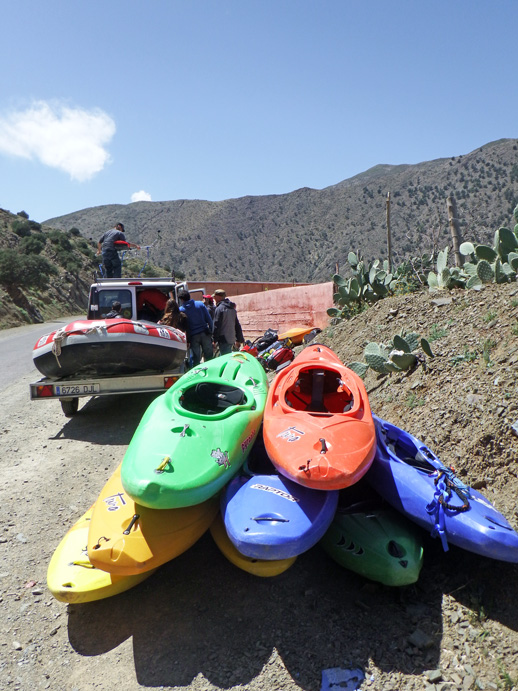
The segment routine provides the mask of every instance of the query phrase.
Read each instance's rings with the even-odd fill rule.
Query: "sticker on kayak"
[[[292,495],[278,488],[273,487],[269,485],[263,484],[252,484],[251,488],[273,493],[280,497],[288,500],[297,504],[300,500]]]
[[[167,339],[169,339],[170,341],[171,337],[170,333],[167,329],[161,328],[157,328],[157,330],[159,337]]]
[[[241,444],[241,448],[244,453],[250,444],[254,439],[256,434],[256,430],[254,430]]]
[[[124,498],[124,493],[117,493],[117,494],[107,497],[103,500],[107,507],[107,510],[111,512],[116,511],[127,504]]]
[[[219,466],[223,466],[226,469],[230,467],[229,457],[228,456],[228,452],[222,452],[220,448],[212,450],[211,455]]]
[[[277,437],[285,440],[288,442],[294,442],[299,441],[302,436],[304,436],[305,432],[296,428],[292,426],[277,435]]]

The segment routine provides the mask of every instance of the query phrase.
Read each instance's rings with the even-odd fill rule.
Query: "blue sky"
[[[3,4],[0,58],[0,206],[15,213],[23,209],[37,222],[92,206],[138,200],[204,199],[213,201],[250,195],[283,194],[305,186],[321,189],[379,164],[413,163],[467,153],[493,140],[518,137],[518,3],[514,0],[400,0],[103,0],[21,0]]]

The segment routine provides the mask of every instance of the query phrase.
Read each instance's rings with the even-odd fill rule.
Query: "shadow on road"
[[[146,686],[186,686],[201,672],[211,682],[221,688],[248,683],[261,672],[275,648],[292,678],[304,689],[319,689],[322,668],[366,666],[371,658],[381,669],[414,673],[436,667],[439,658],[442,620],[440,587],[429,587],[429,577],[418,584],[404,589],[392,589],[370,583],[334,563],[318,546],[300,557],[292,568],[280,576],[264,579],[252,576],[231,565],[219,552],[207,533],[196,545],[183,555],[162,567],[156,574],[132,591],[103,602],[69,607],[69,639],[75,650],[82,655],[98,655],[112,649],[131,635],[133,639],[135,669],[139,683]],[[408,640],[418,631],[432,633],[422,650],[413,647]]]
[[[154,393],[101,396],[89,399],[81,405],[75,416],[67,420],[61,429],[52,439],[72,439],[102,445],[128,445],[145,411],[152,401],[160,394]]]
[[[101,602],[69,607],[69,640],[79,655],[101,655],[132,635],[136,675],[140,684],[147,686],[188,686],[199,673],[220,688],[246,684],[261,673],[275,648],[292,678],[301,688],[313,691],[320,688],[321,670],[332,667],[366,667],[371,660],[381,671],[417,674],[439,666],[442,632],[442,599],[447,594],[472,611],[474,621],[487,615],[518,631],[518,582],[515,565],[492,561],[455,548],[444,554],[439,543],[428,538],[425,544],[425,563],[418,584],[404,588],[390,588],[373,584],[335,564],[318,546],[300,556],[292,568],[275,578],[256,578],[232,566],[219,552],[208,533],[193,548],[169,563],[132,591]]]

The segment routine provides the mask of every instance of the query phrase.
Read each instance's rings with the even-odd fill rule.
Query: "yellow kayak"
[[[88,533],[92,512],[91,507],[68,531],[56,549],[49,564],[47,574],[47,584],[50,591],[57,600],[68,603],[85,603],[109,597],[125,591],[133,587],[154,573],[155,569],[133,576],[119,576],[111,574],[94,567],[88,559],[87,550]]]
[[[152,509],[138,504],[127,494],[122,485],[120,464],[102,490],[94,506],[90,526],[88,540],[88,557],[93,565],[112,574],[125,575],[140,574],[163,564],[180,555],[195,543],[208,529],[218,510],[219,498],[215,496],[202,503],[184,508],[168,509]]]
[[[277,560],[265,560],[248,557],[240,553],[231,541],[227,534],[221,514],[219,514],[210,526],[210,532],[216,544],[222,553],[232,564],[253,575],[263,577],[270,577],[278,575],[282,573],[292,566],[297,557],[293,557]]]
[[[308,335],[313,331],[319,332],[322,330],[313,326],[303,326],[299,327],[294,327],[287,331],[281,334],[278,334],[277,339],[281,341],[289,338],[293,345],[299,345],[303,343],[304,336]]]

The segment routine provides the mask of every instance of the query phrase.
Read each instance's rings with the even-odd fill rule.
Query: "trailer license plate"
[[[77,396],[93,394],[99,393],[100,387],[98,383],[83,385],[55,385],[54,389],[56,396]]]

